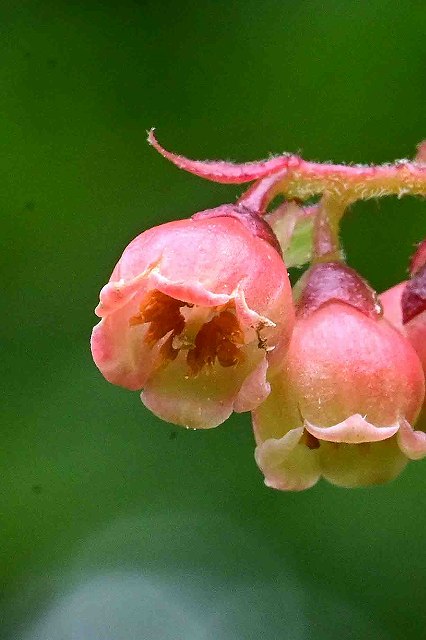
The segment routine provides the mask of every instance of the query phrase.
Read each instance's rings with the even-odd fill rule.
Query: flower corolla
[[[417,459],[425,455],[424,434],[413,429],[424,398],[424,376],[419,358],[408,340],[384,318],[374,293],[355,271],[338,262],[317,263],[305,274],[297,303],[297,318],[289,349],[278,372],[270,380],[272,390],[265,402],[253,412],[254,431],[257,443],[256,460],[265,477],[266,484],[274,488],[298,490],[310,487],[322,476],[336,485],[352,487],[384,482],[396,476],[406,464],[408,458]]]
[[[166,421],[192,428],[212,428],[226,420],[233,411],[249,411],[259,405],[268,395],[270,388],[266,378],[268,351],[286,351],[294,321],[294,314],[289,279],[277,242],[267,223],[250,210],[237,206],[226,205],[194,215],[191,219],[179,220],[155,227],[139,235],[128,245],[113,271],[109,283],[102,289],[96,313],[101,319],[92,334],[92,353],[96,364],[109,382],[134,390],[142,390],[141,400],[154,413]]]

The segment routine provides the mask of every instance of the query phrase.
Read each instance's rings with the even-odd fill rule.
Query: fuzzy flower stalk
[[[339,238],[339,224],[348,206],[357,200],[392,195],[426,196],[425,143],[420,144],[415,160],[377,166],[353,166],[312,163],[289,153],[262,161],[239,164],[217,161],[194,161],[166,150],[159,144],[152,129],[147,140],[162,155],[181,169],[215,182],[234,184],[254,182],[234,204],[226,204],[144,231],[127,246],[102,291],[96,313],[100,319],[93,331],[91,344],[94,361],[108,382],[141,392],[142,403],[163,420],[191,428],[213,428],[222,423],[234,412],[252,411],[256,447],[255,458],[268,486],[283,490],[299,490],[313,486],[321,476],[340,486],[353,487],[383,482],[396,476],[409,460],[426,456],[426,424],[424,420],[425,369],[425,244],[421,245],[412,263],[411,278],[378,297],[362,277],[345,264]],[[312,264],[292,292],[286,267]],[[271,204],[277,195],[284,198],[283,204],[271,211]],[[309,201],[314,195],[319,201],[313,206]]]

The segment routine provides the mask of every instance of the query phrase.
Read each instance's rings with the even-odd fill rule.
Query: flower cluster
[[[347,206],[358,199],[390,194],[426,196],[426,165],[420,151],[416,161],[372,167],[315,164],[287,154],[263,162],[240,164],[193,161],[162,149],[151,130],[148,142],[177,166],[202,177],[222,183],[256,182],[233,204],[227,204],[143,232],[127,246],[101,293],[96,313],[101,319],[92,333],[92,355],[97,366],[109,382],[140,392],[143,403],[161,419],[190,428],[213,428],[222,423],[234,412],[251,411],[256,444],[255,458],[268,486],[283,490],[300,490],[314,485],[321,476],[339,486],[352,487],[384,482],[396,476],[410,459],[426,457],[426,411],[424,406],[426,362],[426,241],[420,244],[411,262],[410,278],[379,296],[358,273],[345,264],[338,237],[339,222]],[[286,267],[311,263],[292,290]],[[277,194],[285,196],[285,202],[272,212],[267,209]],[[313,195],[320,196],[317,204],[309,206],[303,203]]]

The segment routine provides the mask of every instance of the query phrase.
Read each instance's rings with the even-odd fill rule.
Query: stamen
[[[144,340],[148,345],[152,346],[169,332],[173,331],[170,342],[170,346],[165,350],[171,353],[173,337],[180,334],[183,330],[185,326],[185,320],[180,311],[181,307],[187,306],[187,303],[173,298],[157,290],[150,292],[141,305],[139,313],[129,319],[130,326],[141,324],[149,323],[149,329],[145,335]]]
[[[200,372],[204,365],[212,366],[217,358],[222,367],[229,367],[237,364],[243,359],[243,354],[241,350],[237,345],[244,345],[244,336],[236,317],[231,311],[223,311],[204,325],[196,335],[194,348],[189,350],[187,357],[187,362],[191,370],[194,375]]]
[[[244,343],[244,335],[237,318],[231,310],[212,308],[208,310],[196,307],[191,304],[173,298],[157,290],[152,290],[146,297],[140,306],[139,312],[129,319],[129,326],[135,326],[141,324],[149,324],[148,328],[143,338],[145,343],[152,347],[169,333],[159,352],[165,361],[174,360],[182,349],[187,351],[186,361],[193,375],[198,374],[205,365],[213,366],[217,360],[222,367],[230,367],[240,363],[244,356],[240,348]],[[212,314],[217,313],[210,321],[201,324],[203,318]],[[181,308],[188,307],[188,311]]]

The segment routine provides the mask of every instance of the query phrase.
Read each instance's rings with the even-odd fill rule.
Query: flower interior
[[[143,338],[146,344],[152,347],[158,342],[166,338],[161,347],[160,352],[164,364],[176,358],[181,350],[186,351],[186,360],[191,375],[197,375],[205,367],[212,367],[217,361],[223,367],[229,367],[239,364],[244,358],[241,348],[244,344],[244,335],[235,313],[235,307],[232,303],[219,307],[202,307],[173,298],[158,290],[151,290],[140,305],[138,313],[130,318],[129,326],[148,325]]]

